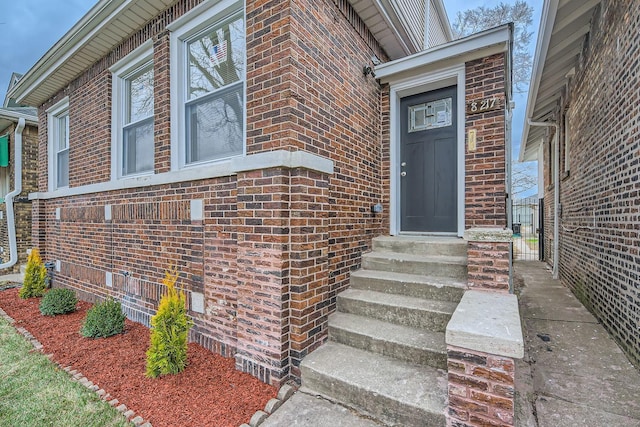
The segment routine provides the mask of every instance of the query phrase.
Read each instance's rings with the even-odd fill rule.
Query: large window
[[[151,42],[149,41],[110,68],[113,74],[112,124],[112,162],[113,166],[112,173],[114,179],[153,172],[154,166],[154,78],[152,57],[153,53]]]
[[[223,2],[212,5],[203,4],[204,10],[195,9],[172,26],[172,99],[176,100],[172,114],[172,123],[176,123],[172,136],[177,156],[172,158],[179,167],[224,159],[244,154],[244,116],[245,64],[246,58],[244,16],[237,2]]]
[[[68,98],[65,98],[47,110],[48,120],[49,177],[49,184],[51,189],[65,188],[69,186],[69,105]]]

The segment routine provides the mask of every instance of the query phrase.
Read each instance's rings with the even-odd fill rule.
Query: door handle
[[[401,165],[401,167],[405,167],[406,166],[406,162],[402,162]]]
[[[403,177],[407,175],[406,171],[403,171],[399,174]]]

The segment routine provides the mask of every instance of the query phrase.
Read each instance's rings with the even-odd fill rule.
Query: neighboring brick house
[[[38,191],[30,195],[34,205],[33,244],[41,249],[45,260],[56,260],[55,286],[73,287],[81,298],[92,301],[113,294],[121,300],[129,317],[147,325],[157,306],[163,272],[171,263],[178,266],[194,324],[190,338],[215,352],[236,358],[237,367],[275,385],[299,376],[300,360],[327,340],[327,316],[336,309],[336,295],[348,287],[351,273],[358,269],[374,237],[405,232],[429,232],[459,238],[470,228],[506,228],[509,146],[505,133],[509,117],[511,26],[505,26],[453,42],[442,1],[246,1],[146,0],[142,5],[130,0],[102,0],[24,76],[12,93],[19,101],[39,107],[40,137]],[[446,131],[444,155],[427,168],[421,161],[414,171],[437,171],[443,190],[430,195],[441,209],[424,222],[409,213],[425,189],[400,185],[404,135],[427,129]],[[508,245],[488,243],[475,246],[470,257],[471,286],[487,284],[506,292],[509,288]],[[467,150],[466,131],[475,132]]]
[[[640,366],[640,233],[640,125],[640,79],[640,1],[602,1],[586,2],[572,0],[567,2],[547,1],[544,7],[526,116],[535,123],[525,125],[520,161],[538,160],[544,209],[544,259],[553,266],[554,272],[604,325],[636,366]]]
[[[0,110],[0,139],[5,139],[8,143],[7,147],[8,161],[6,166],[0,166],[0,275],[20,272],[20,267],[26,265],[28,255],[27,252],[31,247],[32,210],[28,195],[37,190],[38,140],[38,126],[37,109],[20,105],[7,96]],[[15,132],[20,119],[24,119],[26,125],[22,131],[22,191],[14,197],[13,202],[15,241],[16,253],[14,257],[15,262],[11,262],[11,249],[7,207],[5,196],[15,189]],[[21,76],[13,72],[8,90],[13,88]]]

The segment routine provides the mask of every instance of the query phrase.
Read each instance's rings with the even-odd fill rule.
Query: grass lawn
[[[58,368],[39,352],[32,351],[33,347],[4,320],[0,318],[0,426],[101,426],[130,426],[118,412],[85,387],[71,380],[68,374]]]

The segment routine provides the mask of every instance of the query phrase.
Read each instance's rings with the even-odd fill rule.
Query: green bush
[[[122,333],[124,329],[126,316],[122,312],[120,303],[111,298],[96,304],[88,311],[80,331],[82,336],[92,338],[108,337],[114,335]]]
[[[73,290],[61,288],[55,288],[57,289],[52,289],[45,294],[40,303],[39,307],[40,311],[43,315],[54,316],[56,315],[70,313],[76,310],[76,306],[78,301]]]
[[[25,275],[22,286],[19,292],[19,297],[25,299],[35,297],[40,297],[44,295],[46,287],[46,269],[41,259],[38,248],[33,248],[30,253],[28,258]]]
[[[186,297],[184,292],[179,292],[174,288],[178,276],[177,269],[173,268],[167,271],[163,283],[168,291],[161,297],[157,313],[151,319],[151,344],[147,352],[146,376],[153,378],[163,375],[180,373],[187,365],[187,336],[192,323],[186,312]]]

